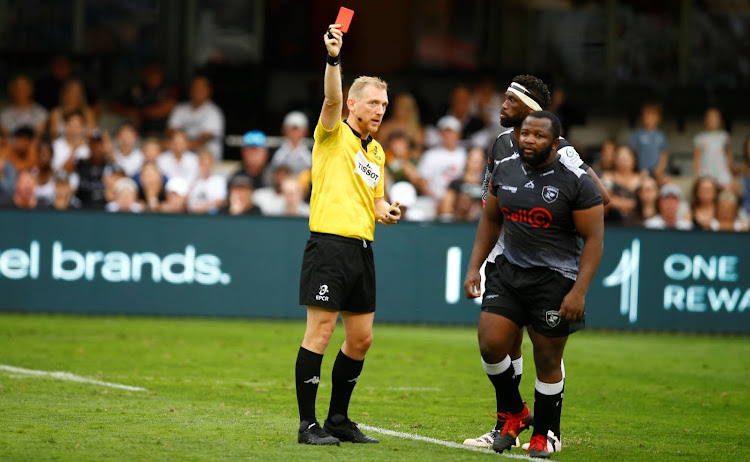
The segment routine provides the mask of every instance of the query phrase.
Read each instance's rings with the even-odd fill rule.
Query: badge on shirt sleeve
[[[568,146],[563,148],[558,151],[561,155],[561,160],[563,164],[569,167],[578,168],[584,163],[573,146]]]
[[[547,185],[542,188],[542,196],[546,203],[552,203],[558,198],[559,194],[559,189],[556,187]]]

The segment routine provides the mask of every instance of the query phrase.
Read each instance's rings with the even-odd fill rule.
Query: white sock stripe
[[[521,375],[523,372],[523,356],[520,357],[514,360],[512,360],[512,365],[516,376]]]
[[[550,384],[542,382],[536,379],[535,384],[535,389],[542,394],[550,396],[551,395],[555,395],[560,393],[563,391],[564,381],[562,380],[559,382]]]
[[[506,357],[500,362],[496,364],[490,364],[484,361],[482,357],[482,364],[485,371],[488,375],[498,375],[508,370],[511,366],[511,361],[510,356],[506,355]]]

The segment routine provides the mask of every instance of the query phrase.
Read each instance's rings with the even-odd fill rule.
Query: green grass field
[[[379,445],[311,447],[296,444],[297,414],[292,369],[304,328],[301,322],[0,314],[0,365],[43,371],[63,371],[101,381],[146,388],[142,392],[0,370],[0,460],[277,460],[403,460],[474,460],[500,457],[489,451],[484,453],[370,432],[382,441]],[[750,461],[750,338],[713,336],[582,331],[570,338],[566,354],[567,379],[563,417],[563,451],[552,459],[564,461]],[[459,443],[489,430],[493,425],[494,394],[479,361],[474,328],[382,325],[376,322],[374,343],[352,401],[352,420],[374,427]],[[317,416],[325,419],[330,391],[330,368],[343,335],[340,326],[324,361]],[[533,364],[528,338],[524,344],[525,362],[522,395],[533,401]],[[528,442],[528,431],[520,438]]]

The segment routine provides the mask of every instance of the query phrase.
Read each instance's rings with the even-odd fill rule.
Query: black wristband
[[[327,54],[327,64],[331,65],[332,66],[336,66],[340,64],[340,54],[334,57],[329,54]]]

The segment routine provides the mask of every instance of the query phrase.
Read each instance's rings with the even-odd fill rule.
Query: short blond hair
[[[354,80],[349,89],[348,98],[357,101],[362,97],[362,91],[367,85],[371,85],[379,89],[387,91],[388,87],[387,83],[383,80],[377,77],[369,76],[361,76]]]

